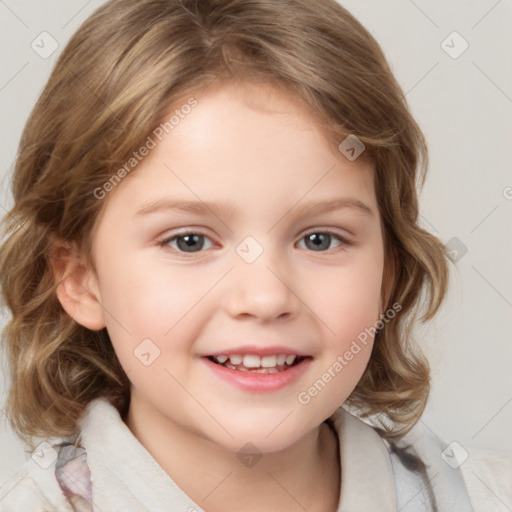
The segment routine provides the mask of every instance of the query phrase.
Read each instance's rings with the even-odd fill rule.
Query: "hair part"
[[[422,186],[427,166],[427,150],[424,137],[410,113],[402,90],[396,81],[376,40],[350,13],[333,0],[113,0],[102,6],[80,27],[64,49],[23,131],[11,186],[15,204],[4,220],[5,237],[0,254],[0,281],[3,297],[13,316],[4,329],[4,348],[12,382],[5,407],[11,426],[20,438],[31,445],[33,437],[72,435],[87,404],[94,398],[106,396],[124,416],[128,408],[130,384],[117,358],[106,330],[92,331],[77,323],[64,312],[55,294],[59,284],[52,266],[53,236],[74,243],[92,266],[91,248],[95,226],[109,198],[100,201],[93,194],[140,148],[173,104],[211,86],[233,81],[267,83],[290,90],[311,110],[323,127],[333,151],[348,134],[354,134],[367,146],[364,156],[375,163],[375,187],[384,229],[386,260],[383,284],[388,304],[400,303],[402,311],[377,333],[369,364],[347,403],[357,406],[363,416],[375,414],[393,422],[381,431],[389,439],[398,439],[412,427],[424,409],[429,391],[429,365],[411,341],[411,329],[418,313],[424,321],[436,313],[446,292],[448,263],[441,242],[418,225],[417,186]]]

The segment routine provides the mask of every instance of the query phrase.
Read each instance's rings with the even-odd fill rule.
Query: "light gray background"
[[[371,31],[383,48],[429,143],[431,160],[428,179],[421,196],[422,224],[453,249],[455,236],[467,249],[454,270],[448,300],[435,321],[418,329],[417,335],[428,355],[433,369],[431,397],[422,421],[448,443],[455,440],[464,446],[512,450],[512,264],[512,151],[512,71],[510,56],[512,45],[512,4],[510,0],[448,1],[418,0],[340,0]],[[0,78],[1,140],[0,172],[3,179],[0,200],[0,215],[13,204],[8,191],[8,181],[22,128],[62,48],[83,20],[103,2],[99,0],[0,0],[1,74]],[[5,417],[0,410],[0,482],[25,461],[24,446],[6,426]],[[45,30],[60,44],[58,50],[47,59],[41,58],[30,46]],[[458,36],[446,38],[456,30],[470,46],[457,58],[452,58],[441,45],[454,55],[464,44]],[[0,380],[0,407],[4,402],[6,383]]]

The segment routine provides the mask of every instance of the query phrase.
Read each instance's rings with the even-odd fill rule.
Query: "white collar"
[[[191,500],[174,482],[133,434],[122,420],[117,410],[105,399],[96,399],[89,404],[80,422],[81,432],[80,444],[85,448],[93,487],[93,502],[99,510],[120,510],[124,512],[157,511],[169,511],[172,504],[173,510],[194,510],[204,512],[200,505]],[[341,497],[338,512],[365,511],[396,512],[396,501],[393,471],[386,446],[378,434],[369,426],[340,407],[331,418],[339,437],[341,468]]]
[[[339,408],[331,418],[338,434],[340,449],[341,473],[341,497],[338,512],[366,511],[393,512],[397,511],[394,477],[388,451],[383,441],[374,429],[342,408]]]

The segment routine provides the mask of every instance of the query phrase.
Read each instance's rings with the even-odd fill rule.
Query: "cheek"
[[[181,350],[189,350],[194,336],[190,331],[193,326],[190,321],[198,307],[198,302],[207,292],[211,284],[197,280],[191,280],[190,275],[179,270],[165,273],[163,268],[161,273],[142,265],[133,264],[124,266],[131,270],[124,273],[119,266],[110,273],[104,268],[101,293],[107,329],[112,343],[125,372],[138,369],[141,361],[137,359],[139,352],[150,353],[151,358],[161,355],[165,356],[171,349],[175,355]],[[155,364],[163,360],[163,357],[155,360]]]
[[[299,404],[312,406],[320,416],[330,414],[332,409],[345,401],[357,384],[367,366],[372,350],[376,323],[379,319],[379,312],[383,266],[383,259],[379,250],[365,254],[359,253],[357,260],[348,265],[331,270],[323,276],[318,276],[322,286],[316,286],[309,296],[323,331],[323,352],[317,374],[298,398]]]
[[[316,314],[325,327],[326,337],[330,347],[341,350],[367,328],[374,326],[379,317],[383,266],[382,259],[377,252],[377,257],[361,257],[359,261],[345,267],[341,267],[335,270],[331,269],[323,278],[319,275],[318,284],[309,294],[310,303],[314,305]]]
[[[363,275],[358,272],[350,273],[340,273],[336,285],[324,286],[324,294],[316,293],[319,314],[323,328],[323,352],[317,366],[317,371],[296,396],[298,403],[310,413],[312,418],[326,418],[348,398],[356,386],[366,368],[372,352],[374,333],[373,329],[379,317],[380,288],[381,274],[377,271],[369,271]]]

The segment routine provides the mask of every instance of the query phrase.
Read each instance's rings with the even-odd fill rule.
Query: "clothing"
[[[74,438],[61,438],[41,446],[41,453],[30,458],[0,489],[0,512],[6,512],[118,512],[173,512],[205,512],[185,494],[164,471],[123,422],[117,410],[106,399],[96,399],[89,404],[79,423],[79,435]],[[440,455],[447,445],[435,437],[420,421],[396,446],[384,441],[374,429],[341,407],[328,421],[338,435],[342,473],[339,512],[379,511],[422,512],[436,510],[443,512],[495,512],[512,510],[512,452],[470,452],[469,457],[458,469],[452,459],[456,459],[456,449],[444,456],[451,466]],[[418,462],[417,455],[426,464],[426,473],[412,470],[411,465]],[[404,451],[409,442],[413,446]]]

